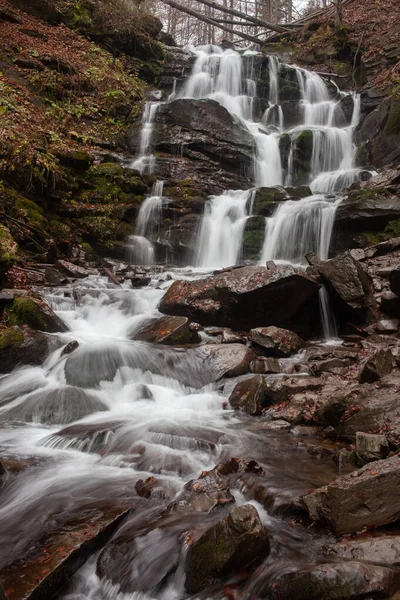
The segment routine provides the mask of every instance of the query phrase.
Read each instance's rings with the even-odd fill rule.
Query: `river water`
[[[32,465],[8,481],[2,492],[0,519],[2,534],[1,569],[29,552],[45,536],[79,521],[82,516],[123,501],[137,508],[122,527],[130,534],[131,546],[136,548],[132,566],[136,574],[128,589],[96,573],[96,555],[86,563],[58,596],[64,600],[180,600],[188,597],[184,589],[185,532],[204,527],[218,517],[189,512],[180,518],[165,520],[162,511],[188,480],[232,457],[258,461],[264,470],[256,482],[269,499],[261,505],[252,482],[231,488],[237,503],[253,502],[272,539],[272,553],[250,578],[245,575],[199,594],[195,598],[263,598],[265,586],[277,575],[317,559],[325,539],[304,527],[295,515],[298,496],[333,479],[337,471],[331,459],[313,459],[307,448],[321,442],[297,429],[290,431],[263,418],[251,419],[231,410],[227,402],[231,389],[213,378],[194,352],[134,341],[134,333],[143,321],[159,316],[157,304],[174,279],[202,277],[213,268],[236,264],[240,256],[244,224],[252,210],[253,190],[228,192],[211,198],[202,222],[195,268],[153,270],[151,283],[143,289],[132,289],[130,282],[118,287],[95,275],[64,289],[47,291],[45,298],[69,328],[68,333],[52,335],[53,350],[42,366],[20,368],[0,380],[0,445],[3,457]],[[255,85],[247,57],[246,78],[243,72],[243,59],[237,53],[212,47],[198,49],[194,69],[184,88],[176,92],[177,97],[215,99],[243,121],[256,140],[257,151],[254,167],[254,185],[280,185],[293,175],[283,172],[278,141],[285,127],[277,87],[280,63],[271,57],[269,106],[259,122],[254,120]],[[354,150],[351,134],[358,120],[359,100],[355,98],[352,123],[347,127],[339,126],[337,108],[321,78],[298,68],[297,77],[302,92],[303,126],[290,132],[293,142],[306,127],[313,132],[313,151],[309,184],[315,192],[331,192],[359,176],[353,166]],[[268,259],[301,264],[305,252],[312,250],[327,259],[337,199],[317,194],[299,201],[283,203],[273,217],[267,220],[261,263]],[[154,263],[153,244],[147,237],[162,217],[162,186],[161,181],[144,204],[132,245],[136,244],[135,262]],[[151,148],[151,132],[159,104],[150,104],[144,112],[140,154],[131,165],[150,172],[156,163]],[[154,475],[159,491],[150,501],[138,496],[134,484]],[[71,354],[61,355],[65,346],[73,340],[80,344]],[[322,311],[329,313],[327,297],[321,296]]]

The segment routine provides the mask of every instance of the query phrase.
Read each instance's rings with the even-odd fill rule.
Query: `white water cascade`
[[[154,123],[157,111],[160,105],[160,102],[148,102],[145,106],[142,119],[142,127],[140,135],[139,151],[137,157],[130,163],[130,168],[135,169],[143,173],[152,173],[155,165],[155,158],[152,152],[151,142]]]
[[[131,264],[152,265],[155,261],[155,255],[153,242],[158,232],[161,223],[162,215],[163,191],[164,181],[158,180],[154,184],[150,195],[143,203],[140,208],[137,220],[135,235],[128,237],[128,259]]]

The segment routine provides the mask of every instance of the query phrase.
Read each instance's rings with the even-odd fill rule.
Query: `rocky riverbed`
[[[158,267],[139,268],[112,261],[91,264],[62,262],[37,268],[45,284],[2,290],[1,307],[10,327],[1,330],[1,460],[3,549],[1,553],[1,580],[6,598],[92,598],[121,597],[166,598],[333,598],[394,597],[399,587],[398,550],[400,415],[398,404],[400,343],[398,338],[400,241],[395,238],[360,252],[351,251],[325,262],[309,256],[310,267],[304,272],[271,263],[266,267],[239,267],[210,274]],[[329,288],[336,313],[340,339],[323,343],[317,292],[322,283]],[[92,557],[69,583],[67,579]],[[10,552],[19,524],[24,524]],[[272,308],[279,302],[279,320]]]

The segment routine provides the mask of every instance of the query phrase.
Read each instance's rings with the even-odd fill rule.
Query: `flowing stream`
[[[156,307],[172,280],[199,277],[202,271],[236,264],[240,259],[244,227],[253,210],[256,189],[226,192],[210,199],[201,224],[195,269],[174,269],[167,273],[154,270],[149,286],[136,290],[128,283],[118,287],[95,275],[63,289],[48,291],[46,299],[68,326],[69,332],[52,336],[53,349],[42,366],[21,368],[0,379],[0,444],[3,456],[23,465],[3,490],[0,517],[2,536],[0,563],[3,568],[31,550],[38,540],[77,523],[83,516],[124,501],[136,507],[123,527],[132,535],[121,556],[135,544],[138,549],[135,556],[136,584],[125,590],[96,572],[96,555],[84,565],[58,597],[64,600],[182,600],[189,597],[184,589],[185,532],[192,527],[204,527],[212,517],[191,512],[178,520],[163,520],[162,511],[189,480],[232,456],[259,461],[265,471],[257,483],[268,491],[270,502],[266,511],[245,486],[232,490],[237,503],[253,502],[272,538],[272,552],[251,578],[234,582],[240,599],[261,599],[264,587],[274,577],[318,558],[324,539],[295,521],[291,524],[281,516],[305,491],[325,484],[336,475],[331,459],[313,460],[306,449],[316,441],[311,436],[305,441],[263,421],[255,423],[226,406],[231,389],[214,382],[208,366],[192,351],[134,341],[134,334],[145,321],[160,315]],[[333,100],[325,82],[319,76],[294,67],[301,96],[302,125],[286,129],[279,91],[280,62],[272,56],[269,61],[270,85],[268,105],[263,114],[257,114],[253,61],[255,53],[240,53],[211,46],[197,49],[193,71],[182,90],[174,90],[174,98],[213,98],[243,122],[255,139],[256,149],[253,178],[254,186],[276,186],[295,179],[297,141],[306,130],[312,133],[312,151],[307,182],[315,194],[302,199],[282,202],[272,217],[267,218],[260,263],[270,259],[301,265],[310,250],[327,259],[338,196],[329,197],[360,177],[361,170],[354,168],[353,130],[359,119],[359,99],[355,95],[352,122],[346,125],[337,99]],[[128,240],[133,263],[154,264],[154,241],[162,214],[162,181],[158,183],[141,207],[135,236]],[[159,103],[148,103],[144,112],[139,154],[130,166],[149,173],[154,167],[151,137]],[[136,493],[135,483],[156,476],[159,493],[148,501]],[[320,297],[326,337],[337,336],[325,289]],[[192,598],[229,599],[224,583]],[[279,146],[283,135],[290,136],[290,150],[285,166]],[[76,340],[80,346],[70,354],[62,354],[67,343]]]

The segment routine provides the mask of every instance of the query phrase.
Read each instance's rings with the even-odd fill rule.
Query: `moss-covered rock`
[[[0,225],[0,278],[12,267],[15,261],[17,256],[18,246],[14,240],[8,228],[3,225]]]
[[[253,215],[271,216],[275,209],[278,203],[287,199],[287,194],[284,188],[279,186],[274,187],[262,187],[257,189],[255,194],[253,206]]]
[[[5,318],[10,325],[27,325],[33,329],[52,333],[66,331],[67,327],[51,309],[48,305],[38,298],[30,297],[21,297],[15,299],[9,308],[5,312]]]
[[[62,165],[79,171],[86,171],[94,161],[93,157],[87,152],[83,150],[69,150],[65,149],[56,152],[56,155]]]
[[[7,373],[17,366],[23,364],[42,364],[49,350],[46,336],[42,333],[25,326],[24,327],[12,326],[0,330],[0,373]]]
[[[254,216],[247,219],[243,233],[242,254],[242,261],[248,261],[255,262],[260,258],[265,235],[265,218],[261,216]]]
[[[296,184],[301,185],[308,183],[311,164],[311,160],[313,148],[313,132],[305,128],[297,137],[295,141],[294,152],[294,169]]]

